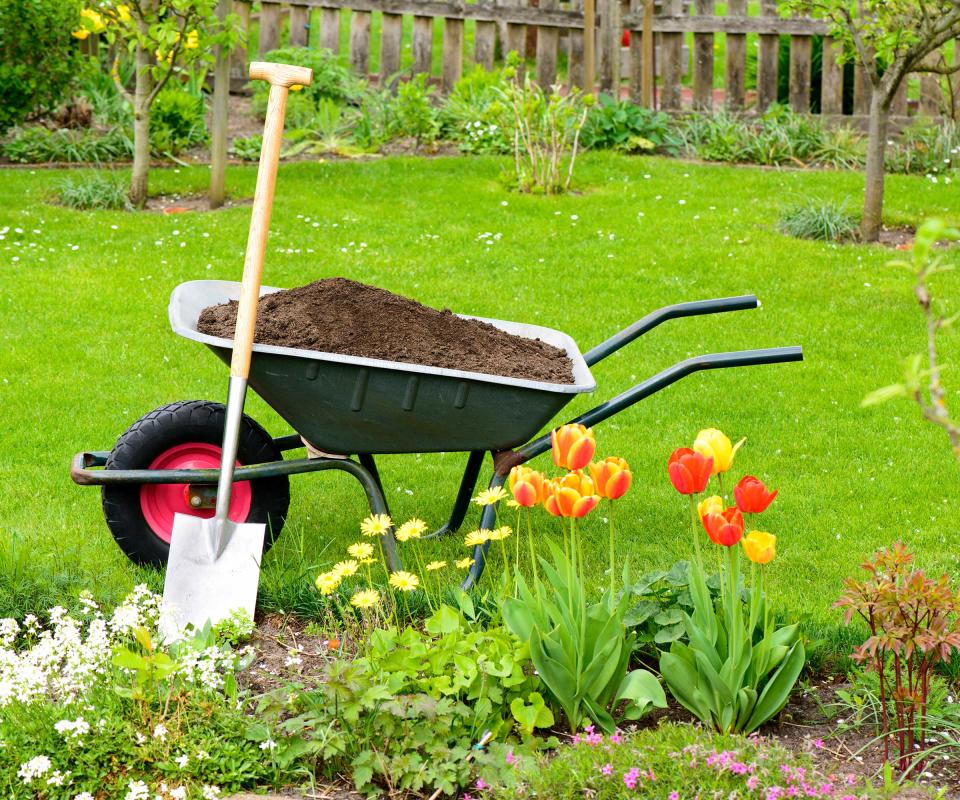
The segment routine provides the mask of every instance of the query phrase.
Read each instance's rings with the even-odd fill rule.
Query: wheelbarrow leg
[[[360,482],[365,492],[370,510],[372,514],[385,514],[389,516],[389,507],[379,477],[373,457],[368,455],[359,455],[360,464],[348,459],[328,459],[329,468],[342,470],[350,473]],[[381,547],[388,570],[392,572],[402,569],[397,550],[393,526],[386,533],[379,537]]]
[[[471,451],[467,463],[449,519],[444,525],[433,532],[423,537],[427,539],[436,538],[449,533],[455,533],[460,527],[463,522],[468,510],[485,455],[485,451]]]
[[[486,555],[491,542],[487,541],[475,547],[473,555],[474,562],[461,584],[461,589],[467,591],[478,581],[482,574],[485,566]],[[483,530],[492,530],[495,526],[498,503],[483,506],[479,527]],[[500,474],[495,471],[488,486],[490,490],[504,485],[508,474]]]

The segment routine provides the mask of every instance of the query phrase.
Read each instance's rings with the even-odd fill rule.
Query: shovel
[[[164,633],[173,637],[191,623],[198,629],[208,623],[215,624],[240,611],[252,620],[255,608],[265,531],[263,523],[238,523],[228,519],[239,433],[246,393],[269,223],[271,214],[289,89],[294,85],[309,85],[312,80],[312,69],[273,63],[253,62],[250,67],[250,79],[266,80],[270,85],[267,111],[236,320],[215,515],[210,520],[178,513],[174,519],[164,590],[164,601],[169,617],[165,622]]]

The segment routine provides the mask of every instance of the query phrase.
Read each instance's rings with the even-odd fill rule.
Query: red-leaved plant
[[[902,772],[922,769],[926,730],[927,699],[934,666],[949,659],[953,650],[960,648],[960,633],[957,616],[960,609],[960,598],[950,585],[946,574],[935,580],[912,566],[913,557],[902,543],[896,543],[890,548],[879,551],[873,559],[860,565],[870,574],[863,582],[850,577],[844,581],[846,591],[833,605],[844,610],[846,624],[857,614],[865,620],[870,630],[870,636],[854,650],[853,658],[877,672],[879,678],[882,734],[884,741],[884,759],[889,762],[891,740],[896,742],[898,753],[896,768]],[[889,706],[892,702],[896,721],[891,725]]]

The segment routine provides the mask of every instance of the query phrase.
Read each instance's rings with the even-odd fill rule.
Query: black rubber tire
[[[164,451],[179,444],[198,442],[221,446],[226,408],[220,403],[199,400],[175,402],[153,410],[138,420],[118,439],[105,464],[106,469],[146,469]],[[170,546],[153,531],[143,515],[140,498],[140,485],[103,485],[102,490],[102,507],[107,524],[118,545],[134,563],[159,567],[166,566]],[[246,521],[266,523],[265,552],[282,530],[289,504],[289,481],[287,476],[251,481],[251,507]],[[238,460],[243,465],[281,460],[282,456],[267,431],[250,417],[244,415],[240,426]]]

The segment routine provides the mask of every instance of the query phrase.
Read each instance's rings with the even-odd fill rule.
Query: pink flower
[[[640,776],[640,770],[634,767],[624,774],[623,779],[625,786],[629,789],[635,788],[637,781]]]
[[[475,787],[478,791],[483,791],[489,787],[482,778],[478,778],[476,782]]]
[[[668,797],[668,800],[679,800],[679,793],[676,791],[671,791]]]
[[[600,772],[605,776],[610,776],[613,770],[612,765],[613,764],[607,763],[601,767]]]
[[[609,736],[610,742],[618,745],[622,743],[622,738],[619,729]]]
[[[746,782],[746,786],[748,790],[752,791],[758,787],[759,783],[759,779],[756,775],[752,775]]]
[[[822,749],[824,747],[824,743],[822,739],[818,738],[813,741],[813,744],[814,748],[818,749]]]
[[[515,764],[516,759],[511,748],[506,754],[505,758],[505,762],[509,765]]]

